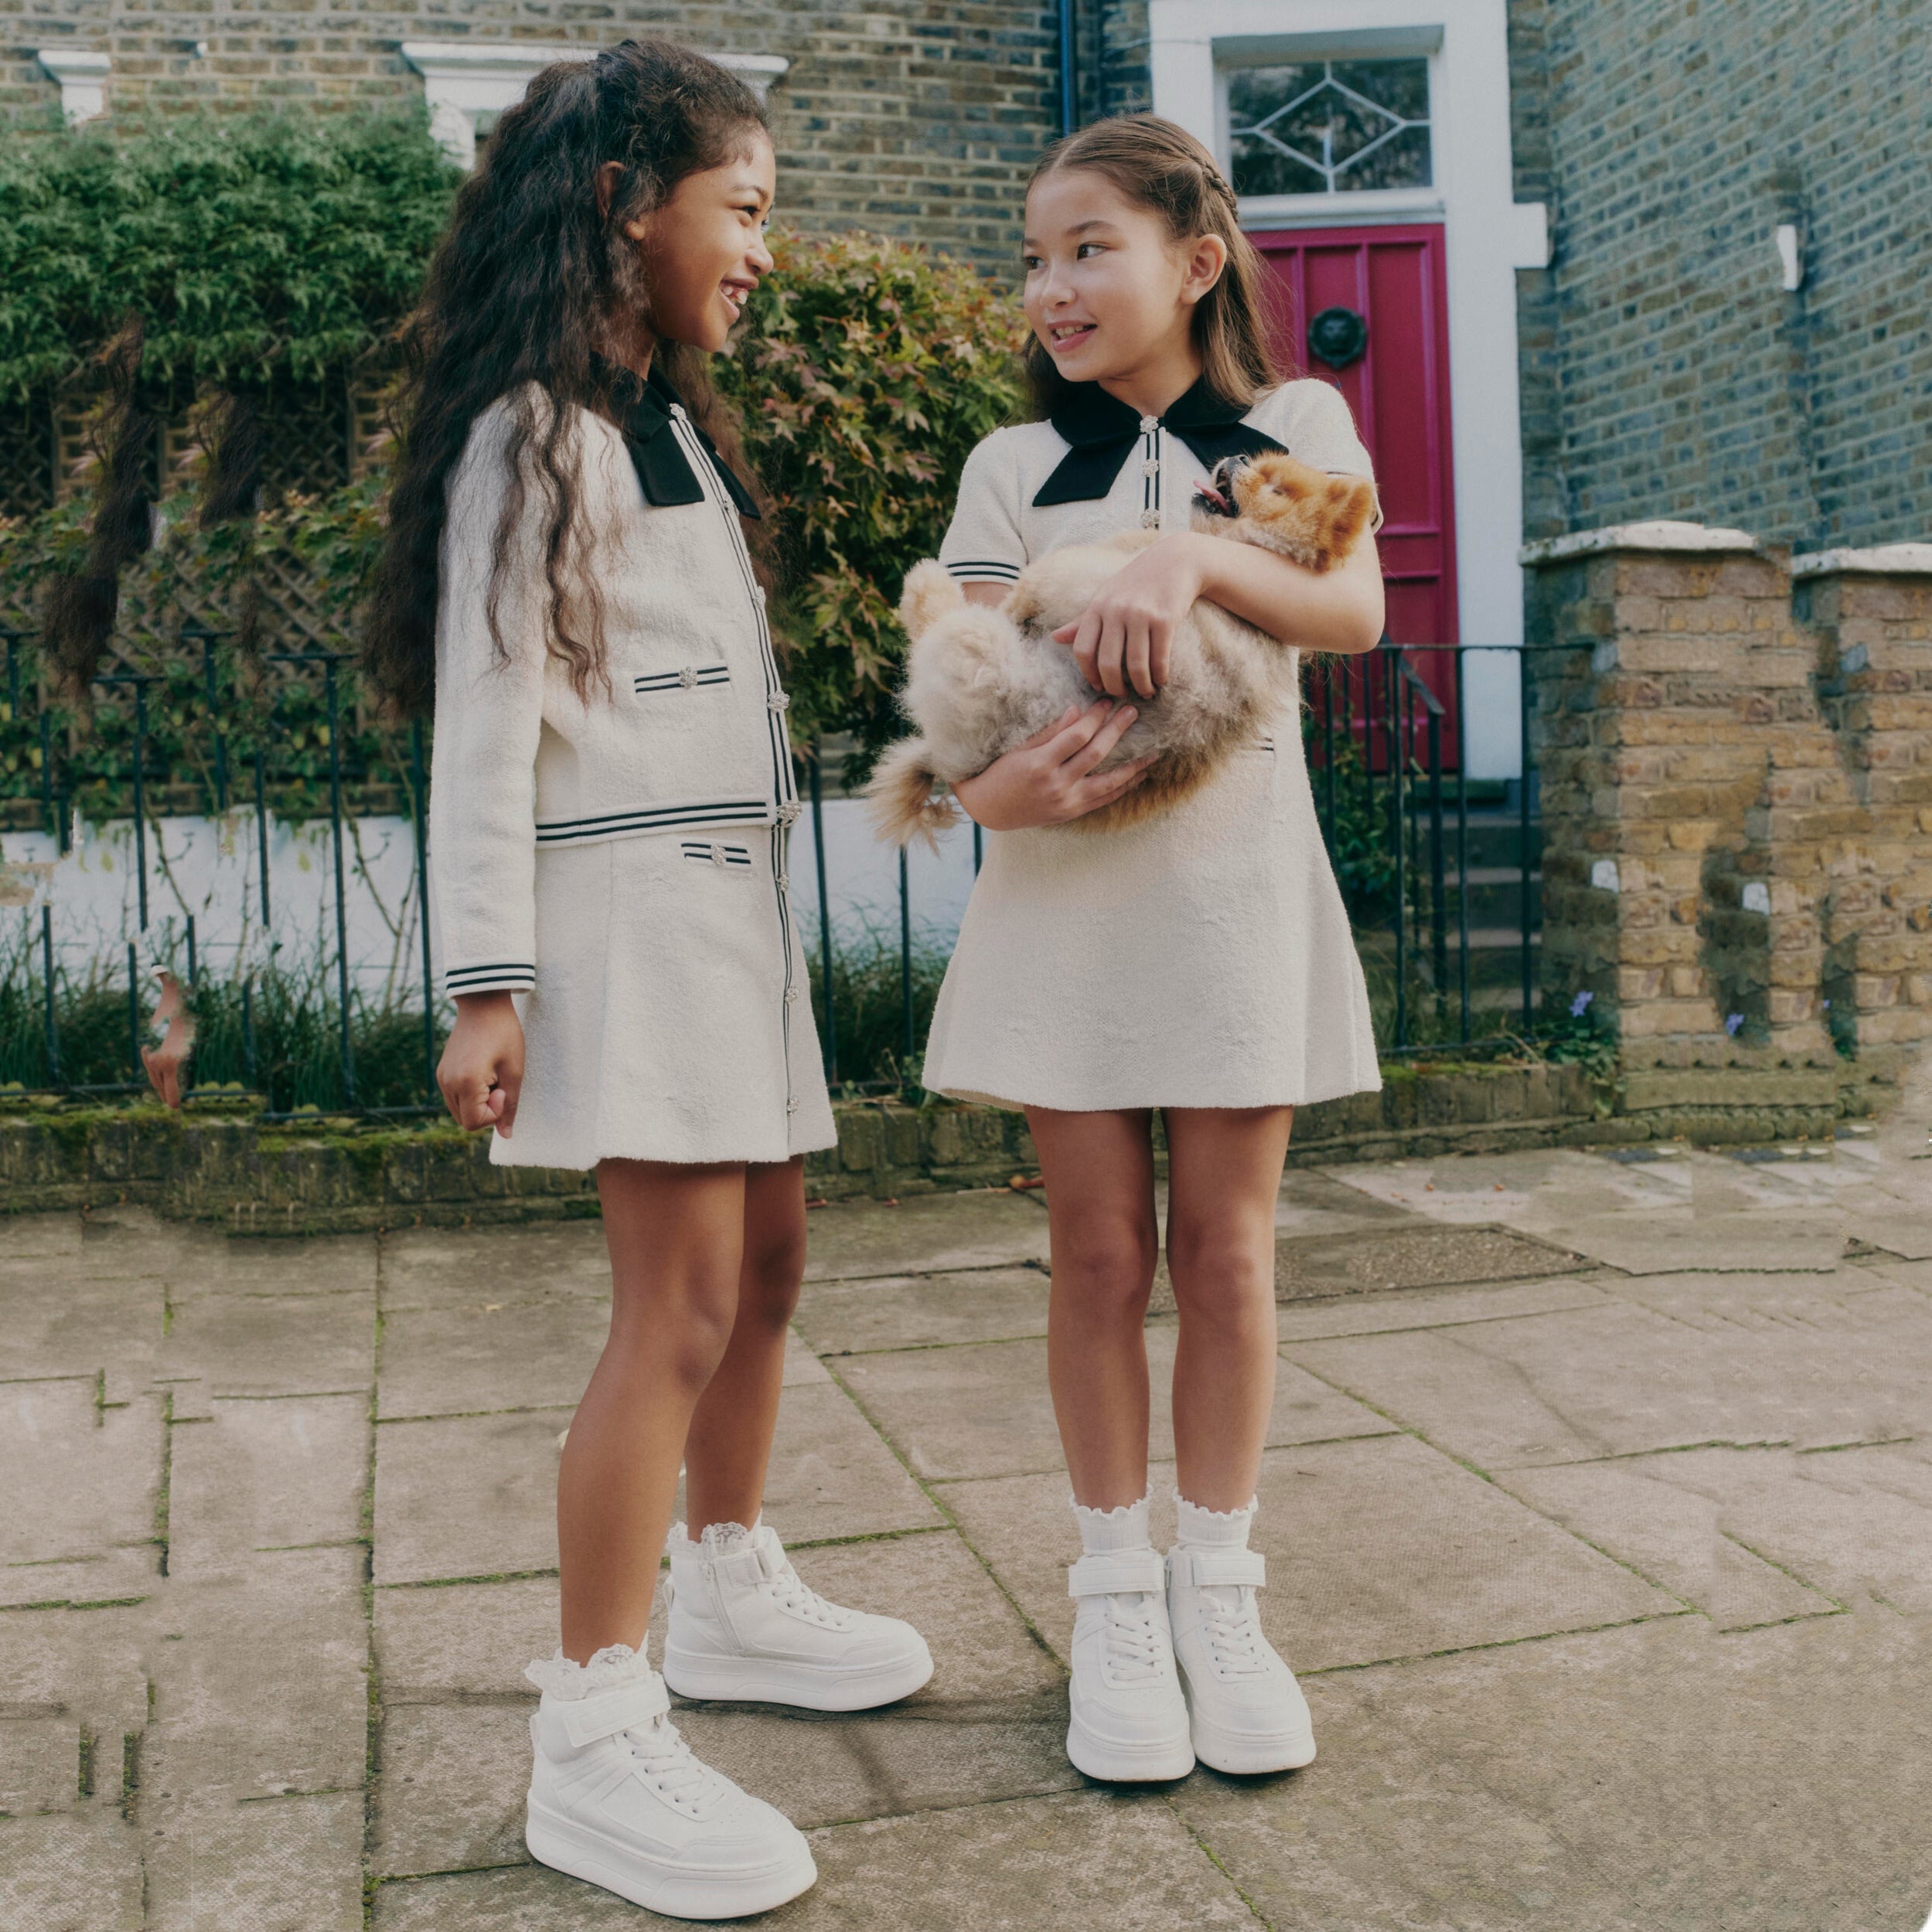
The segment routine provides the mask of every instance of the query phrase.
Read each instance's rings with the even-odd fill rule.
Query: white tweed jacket
[[[429,864],[439,954],[448,991],[528,990],[537,984],[536,872],[545,852],[613,840],[790,823],[799,810],[782,689],[764,603],[727,486],[681,407],[658,389],[664,458],[687,461],[698,500],[648,503],[625,433],[591,411],[572,409],[564,449],[581,477],[581,510],[569,545],[566,611],[581,623],[592,582],[601,599],[608,686],[581,698],[549,645],[542,544],[549,499],[533,477],[513,530],[498,603],[499,652],[486,607],[509,477],[508,401],[479,415],[448,486],[437,634]]]

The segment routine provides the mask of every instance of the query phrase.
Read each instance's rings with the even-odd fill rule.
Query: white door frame
[[[1443,223],[1447,284],[1458,606],[1460,636],[1468,644],[1519,645],[1522,639],[1522,504],[1516,271],[1548,264],[1547,218],[1544,205],[1513,200],[1505,0],[1150,0],[1149,53],[1154,111],[1184,126],[1228,160],[1220,63],[1278,52],[1284,60],[1421,53],[1429,59],[1433,184],[1430,190],[1391,192],[1378,218]],[[1465,753],[1471,777],[1518,776],[1517,659],[1477,653],[1466,663]],[[1242,204],[1243,224],[1256,228],[1359,226],[1378,217],[1376,196],[1276,197]]]

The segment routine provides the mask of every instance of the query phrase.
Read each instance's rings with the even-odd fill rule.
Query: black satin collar
[[[1140,415],[1095,383],[1067,384],[1049,420],[1070,449],[1032,500],[1039,507],[1106,497],[1142,432]],[[1225,457],[1285,449],[1279,441],[1242,421],[1247,410],[1222,397],[1208,387],[1205,378],[1198,380],[1159,420],[1160,427],[1179,438],[1210,470]]]
[[[683,405],[670,381],[654,364],[646,380],[640,387],[633,372],[612,370],[612,394],[618,424],[625,438],[646,502],[659,508],[703,502],[704,491],[674,430],[671,410]],[[687,423],[707,456],[712,469],[741,514],[756,520],[762,514],[748,489],[724,462],[710,438],[687,416]]]

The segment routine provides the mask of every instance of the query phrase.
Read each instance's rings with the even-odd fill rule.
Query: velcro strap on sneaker
[[[710,1559],[717,1578],[748,1588],[755,1586],[766,1574],[758,1549],[754,1545],[745,1545]]]
[[[1164,1590],[1166,1577],[1164,1560],[1158,1553],[1150,1549],[1136,1551],[1084,1554],[1068,1570],[1068,1594],[1075,1598],[1121,1593],[1160,1593]]]
[[[1261,1586],[1266,1583],[1266,1559],[1263,1553],[1245,1549],[1175,1549],[1170,1555],[1172,1580],[1175,1584],[1198,1587]]]
[[[654,1672],[648,1677],[574,1701],[557,1701],[555,1708],[572,1746],[577,1749],[634,1728],[641,1728],[670,1711],[669,1695],[661,1677]]]

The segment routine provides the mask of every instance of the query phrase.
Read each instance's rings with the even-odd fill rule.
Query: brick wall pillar
[[[1835,857],[1833,889],[1825,912],[1826,983],[1836,1031],[1864,1049],[1906,1047],[1932,1037],[1932,544],[1896,544],[1871,549],[1834,550],[1794,560],[1794,608],[1817,643],[1816,693],[1861,819],[1859,836]]]
[[[1532,757],[1540,775],[1544,830],[1544,992],[1552,1005],[1587,990],[1617,1024],[1627,1068],[1831,1066],[1837,1050],[1887,1051],[1932,1036],[1932,545],[1789,560],[1740,532],[1654,523],[1581,533],[1529,547]]]

